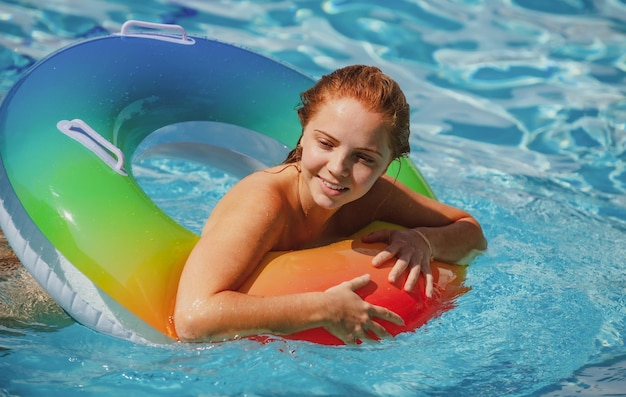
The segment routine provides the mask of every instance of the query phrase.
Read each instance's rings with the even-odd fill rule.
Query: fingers
[[[372,265],[376,267],[378,267],[382,265],[391,259],[396,256],[396,252],[391,251],[390,248],[392,247],[386,247],[388,248],[378,253],[372,260]]]
[[[361,240],[366,243],[387,242],[389,242],[390,237],[392,232],[392,230],[388,229],[382,229],[384,230],[379,230],[372,232],[367,235],[362,237]]]
[[[404,321],[399,315],[383,307],[373,305],[365,301],[354,292],[356,290],[365,286],[370,282],[370,274],[363,275],[349,280],[327,290],[334,294],[339,294],[340,298],[345,304],[346,311],[339,313],[339,316],[330,323],[326,328],[330,332],[348,345],[353,345],[362,342],[378,340],[392,336],[389,333],[376,319],[385,320],[397,325],[403,325]],[[345,294],[348,290],[353,291],[347,295]]]
[[[351,336],[346,339],[348,340],[343,343],[350,344],[356,344],[360,341],[361,342],[367,342],[374,341],[385,338],[390,337],[387,331],[381,326],[375,322],[371,322],[365,329],[365,327]],[[369,332],[376,336],[374,338]]]
[[[369,283],[370,281],[370,276],[369,274],[365,274],[363,275],[355,278],[346,282],[349,286],[352,291],[356,291],[358,289],[363,287]]]
[[[420,273],[424,273],[426,285],[425,292],[426,297],[431,298],[433,291],[433,278],[430,266],[430,253],[411,243],[412,239],[407,239],[407,234],[402,232],[388,229],[374,231],[361,239],[365,242],[389,242],[388,246],[382,251],[375,255],[371,262],[373,266],[378,267],[386,263],[395,257],[396,260],[391,269],[388,276],[389,282],[394,283],[408,268],[409,271],[403,288],[408,292],[413,291],[419,280]]]
[[[393,258],[398,256],[403,249],[404,244],[400,242],[394,242],[389,244],[386,248],[377,254],[372,260],[372,264],[377,267],[382,265]]]
[[[432,298],[434,287],[434,278],[431,272],[430,272],[426,274],[426,284],[425,293],[427,298]]]
[[[404,286],[405,291],[410,292],[412,291],[417,284],[420,274],[421,270],[421,266],[418,264],[413,267],[410,270],[405,283]]]
[[[405,291],[409,292],[413,291],[413,290],[418,283],[420,273],[423,273],[425,277],[425,294],[427,298],[431,298],[433,293],[434,285],[434,279],[430,265],[430,261],[425,261],[423,266],[417,264],[411,268],[407,277],[404,287]]]
[[[372,306],[371,311],[371,319],[352,333],[340,339],[347,345],[354,345],[360,342],[376,341],[378,340],[393,337],[382,325],[372,319],[377,318],[383,319],[398,325],[404,325],[404,320],[397,314],[385,308],[378,306]]]
[[[402,247],[397,244],[390,244],[386,249],[378,253],[372,260],[372,264],[376,267],[383,265],[386,262],[394,257],[398,252],[398,250]],[[362,241],[366,243],[389,242],[391,238],[392,231],[387,229],[375,231],[363,237]]]
[[[351,344],[357,343],[357,341],[365,342],[372,341],[377,341],[381,339],[391,338],[391,334],[382,326],[376,322],[372,321],[368,326],[363,328],[362,332],[355,333],[355,336],[351,342]]]
[[[379,318],[388,321],[397,325],[404,325],[404,320],[397,314],[383,307],[379,306],[372,306],[372,312],[371,317]]]
[[[372,319],[363,330],[365,340],[373,340],[389,338],[392,336],[382,325]],[[390,322],[397,325],[404,325],[404,320],[397,314],[383,307],[377,306],[372,306],[371,313],[371,318],[379,318]],[[368,331],[376,337],[376,339],[372,338],[366,331]],[[364,341],[364,339],[358,338],[362,341]]]
[[[373,322],[370,328],[370,332],[378,339],[382,339],[391,338],[391,334],[382,326],[379,324],[375,322]]]
[[[410,265],[411,258],[410,255],[405,255],[397,259],[388,276],[388,280],[393,284],[397,279]],[[413,270],[417,267],[419,276],[419,263],[414,265]]]

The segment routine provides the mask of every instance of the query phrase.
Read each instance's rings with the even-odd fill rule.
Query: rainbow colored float
[[[242,127],[244,147],[219,146],[224,137],[209,130],[186,147],[205,148],[200,154],[214,153],[219,161],[241,164],[246,173],[265,165],[254,156],[277,147],[285,150],[295,145],[301,129],[294,110],[299,94],[314,81],[291,68],[256,53],[216,41],[189,37],[180,26],[128,21],[120,34],[87,40],[58,51],[37,63],[9,92],[0,109],[0,225],[17,255],[36,280],[75,320],[99,332],[140,343],[167,343],[177,340],[171,319],[180,271],[198,236],[175,222],[151,201],[133,178],[131,162],[139,143],[159,129],[174,127],[184,131],[186,123],[213,123]],[[414,329],[450,306],[453,298],[464,292],[464,267],[433,264],[438,298],[425,302],[421,292],[409,295],[386,281],[388,269],[374,269],[370,264],[371,256],[381,247],[363,245],[357,238],[314,250],[271,254],[242,290],[262,296],[325,288],[369,271],[374,281],[358,292],[367,300],[390,308],[406,319],[404,328],[387,324],[392,334]],[[432,196],[432,192],[414,165],[404,158],[388,171],[414,190]],[[292,336],[320,343],[335,344],[340,342],[321,328]]]

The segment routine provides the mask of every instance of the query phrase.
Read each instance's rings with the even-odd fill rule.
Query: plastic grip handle
[[[79,142],[96,155],[116,172],[127,177],[127,172],[123,169],[124,163],[124,156],[122,151],[99,134],[81,119],[75,119],[70,121],[66,120],[62,120],[57,123],[57,127],[61,132]]]
[[[188,45],[194,44],[195,40],[189,37],[182,26],[174,24],[166,24],[156,23],[134,20],[127,20],[122,26],[120,33],[123,36],[131,36],[155,39],[176,43]],[[130,32],[134,28],[146,28],[150,30],[133,33]],[[173,31],[176,35],[159,33],[156,31]]]

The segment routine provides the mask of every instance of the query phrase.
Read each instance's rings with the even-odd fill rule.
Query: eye
[[[324,149],[329,149],[333,147],[333,145],[330,141],[323,139],[319,139],[318,142],[319,146]]]
[[[376,162],[376,160],[372,157],[368,155],[360,153],[355,155],[358,161],[364,164],[369,165],[374,165]]]

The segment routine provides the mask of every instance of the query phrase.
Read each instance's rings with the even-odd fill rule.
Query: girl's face
[[[304,128],[301,144],[302,148],[301,166],[303,182],[308,188],[312,199],[317,206],[328,209],[336,209],[365,195],[377,180],[386,170],[392,159],[392,153],[387,132],[381,114],[372,112],[363,107],[357,100],[350,98],[340,98],[331,100],[324,104]]]

